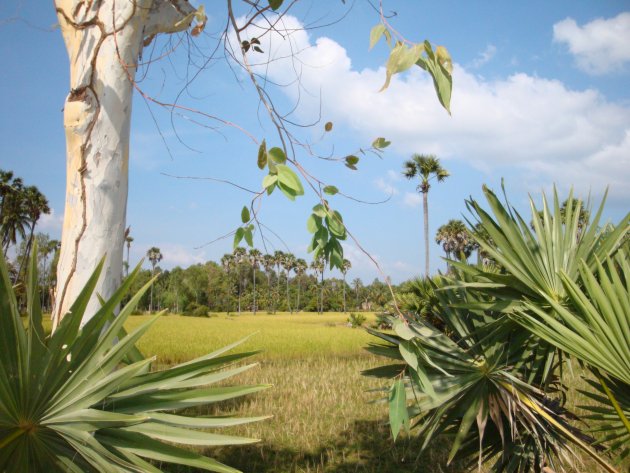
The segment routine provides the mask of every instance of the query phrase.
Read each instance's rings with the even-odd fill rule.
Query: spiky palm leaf
[[[575,281],[578,276],[579,261],[584,260],[590,268],[595,268],[597,260],[604,260],[615,253],[622,243],[630,220],[630,213],[611,231],[603,233],[599,227],[605,201],[604,197],[594,217],[587,223],[580,218],[583,213],[580,202],[571,196],[565,201],[563,213],[558,194],[554,188],[551,206],[543,195],[543,208],[540,213],[530,198],[533,231],[518,213],[508,205],[503,205],[494,193],[484,186],[484,193],[493,216],[482,208],[474,199],[467,202],[467,206],[483,232],[472,233],[482,250],[501,268],[501,272],[490,271],[486,268],[451,262],[461,270],[473,276],[475,281],[468,286],[497,296],[499,302],[491,308],[509,312],[525,298],[542,306],[547,305],[547,297],[560,302],[567,297],[561,277],[562,272]]]
[[[603,423],[596,429],[604,433],[603,441],[609,443],[612,449],[620,448],[620,457],[627,457],[630,452],[630,261],[628,253],[620,251],[614,259],[609,259],[603,264],[598,261],[594,271],[582,260],[580,267],[582,288],[565,273],[560,274],[571,305],[565,306],[549,298],[550,309],[546,311],[528,302],[523,310],[519,310],[514,318],[531,332],[585,363],[591,370],[597,382],[589,381],[597,393],[584,393],[597,403],[593,406],[583,406],[593,412],[590,418]]]
[[[139,266],[115,293],[85,325],[81,327],[85,309],[101,272],[102,264],[97,268],[68,313],[51,336],[45,334],[39,300],[35,258],[31,258],[28,280],[28,326],[26,330],[20,317],[4,260],[0,255],[0,471],[8,473],[46,471],[95,472],[159,472],[148,460],[175,463],[218,472],[237,472],[232,467],[173,444],[206,446],[249,443],[255,440],[216,434],[205,430],[255,421],[261,418],[202,417],[192,418],[173,413],[179,409],[212,403],[259,391],[267,386],[208,387],[253,366],[229,366],[254,353],[225,355],[239,343],[165,370],[151,372],[150,367],[155,358],[138,359],[127,365],[120,364],[126,358],[133,358],[136,342],[156,320],[157,316],[127,335],[122,326],[151,282],[144,286],[114,318],[114,313],[139,271]]]
[[[397,320],[394,325],[396,335],[370,331],[386,343],[370,345],[369,352],[396,360],[394,364],[365,371],[364,375],[396,379],[389,392],[390,422],[394,436],[414,419],[424,449],[442,433],[454,438],[448,461],[456,456],[466,459],[472,464],[484,461],[494,461],[493,472],[517,472],[542,471],[546,467],[558,468],[558,464],[572,460],[567,440],[579,446],[609,471],[616,471],[600,459],[588,443],[589,439],[568,424],[572,416],[556,401],[545,393],[539,374],[546,358],[540,355],[545,349],[537,340],[516,324],[497,313],[473,311],[462,308],[465,303],[480,303],[472,294],[460,288],[443,287],[435,292],[441,308],[434,316],[440,319],[445,328],[441,332],[422,320],[404,322]]]

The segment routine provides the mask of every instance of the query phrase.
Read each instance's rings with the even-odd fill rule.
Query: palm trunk
[[[322,271],[321,275],[320,294],[320,315],[324,314],[323,313],[323,299],[324,279],[324,272]]]
[[[34,234],[34,229],[37,221],[33,221],[31,224],[29,236],[26,247],[24,257],[20,263],[20,266],[16,276],[16,283],[20,278],[20,276],[23,270],[27,267],[27,263],[32,246]]]
[[[267,271],[268,289],[268,310],[273,313],[273,303],[271,295],[271,273]]]
[[[256,269],[257,268],[253,267],[253,278],[252,276],[253,282],[253,312],[255,316],[257,312],[256,303]]]
[[[241,291],[242,281],[241,276],[240,269],[237,270],[238,284],[238,314],[241,315]]]
[[[423,203],[424,225],[424,232],[425,254],[425,275],[428,279],[430,270],[429,257],[430,257],[429,250],[429,228],[428,205],[428,191],[423,193]]]
[[[297,279],[297,293],[296,308],[296,312],[299,312],[300,310],[300,293],[301,287],[300,280],[301,282],[301,278],[298,274]]]
[[[290,302],[290,294],[289,277],[289,273],[287,270],[286,280],[286,284],[287,302],[287,306],[291,314],[293,313],[292,308]]]
[[[60,257],[57,269],[57,284],[53,330],[68,311],[101,259],[106,257],[101,276],[86,310],[85,323],[100,307],[99,296],[107,300],[121,283],[128,183],[128,164],[133,82],[136,72],[136,65],[144,40],[160,33],[169,33],[186,29],[191,23],[185,16],[195,11],[186,0],[152,0],[81,2],[73,0],[54,0],[58,19],[70,60],[70,85],[64,108],[64,125],[66,136],[66,198]]]
[[[150,305],[149,312],[152,313],[153,311],[153,291],[154,281],[151,282],[150,295]],[[151,275],[152,279],[154,276],[155,267],[154,265],[152,269]]]
[[[347,313],[346,304],[346,285],[345,274],[344,272],[343,283],[343,307],[344,313]]]

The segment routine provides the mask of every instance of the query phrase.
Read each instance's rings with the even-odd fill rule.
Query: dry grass
[[[158,363],[170,364],[191,359],[254,333],[237,351],[263,350],[252,358],[260,364],[230,381],[240,384],[272,384],[272,388],[253,396],[215,407],[192,411],[190,415],[230,414],[242,416],[273,415],[263,422],[225,430],[225,433],[263,439],[253,446],[209,449],[206,454],[246,472],[301,473],[359,473],[463,472],[462,464],[445,467],[448,442],[440,444],[419,457],[417,439],[403,438],[394,443],[386,423],[387,405],[371,402],[378,398],[378,393],[368,391],[379,387],[378,381],[360,376],[362,370],[383,364],[383,359],[372,356],[362,349],[373,337],[363,330],[346,327],[346,315],[334,314],[294,314],[226,316],[222,314],[211,318],[194,318],[169,315],[160,319],[141,340],[140,347],[144,353],[158,355]],[[578,371],[568,373],[571,386],[586,387]],[[599,471],[594,463],[587,460],[571,471]],[[190,472],[195,470],[169,465],[159,465],[165,472]],[[583,404],[584,398],[571,389],[569,405]],[[131,328],[146,320],[145,316],[130,318],[126,328]],[[368,325],[374,320],[374,314],[368,314]]]

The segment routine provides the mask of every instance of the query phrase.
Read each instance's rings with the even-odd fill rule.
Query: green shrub
[[[187,316],[198,317],[208,317],[209,307],[195,302],[191,302],[187,307],[183,315]]]
[[[210,471],[232,473],[237,470],[176,444],[205,446],[250,443],[256,440],[217,434],[206,430],[256,421],[262,418],[206,417],[192,418],[177,414],[179,410],[234,398],[259,391],[268,386],[208,386],[248,369],[254,365],[234,367],[234,363],[255,353],[224,355],[236,344],[171,368],[152,372],[151,365],[155,357],[145,359],[134,344],[160,316],[154,317],[128,334],[122,326],[150,285],[150,281],[114,316],[116,310],[138,273],[139,267],[125,280],[121,286],[81,328],[86,308],[102,269],[101,263],[55,331],[47,336],[42,324],[36,260],[32,256],[28,271],[27,294],[28,329],[19,317],[15,296],[4,259],[0,253],[0,472],[7,473],[52,471],[89,472],[160,472],[151,462],[181,464]]]
[[[363,314],[359,313],[350,313],[348,319],[348,325],[353,328],[357,328],[363,326],[367,319],[366,318]]]

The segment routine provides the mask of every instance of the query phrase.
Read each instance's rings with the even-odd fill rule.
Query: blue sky
[[[366,1],[301,2],[283,24],[293,33],[263,43],[264,53],[280,58],[289,50],[300,51],[296,59],[277,59],[265,71],[272,81],[286,85],[269,89],[277,105],[300,123],[322,120],[315,127],[295,131],[302,141],[312,142],[320,154],[348,155],[382,135],[393,142],[382,158],[365,157],[356,171],[300,153],[297,158],[315,176],[366,202],[392,198],[383,205],[363,205],[335,196],[330,203],[341,211],[350,230],[396,283],[420,273],[424,268],[420,201],[413,184],[401,178],[402,163],[413,153],[435,153],[453,176],[430,191],[430,235],[442,224],[465,213],[464,198],[480,198],[482,183],[497,189],[503,176],[513,203],[524,210],[530,193],[536,200],[555,183],[564,195],[572,184],[579,195],[599,198],[610,185],[606,216],[615,222],[628,211],[630,191],[630,9],[626,1],[435,2],[385,1],[385,11],[397,13],[389,21],[406,39],[446,45],[455,63],[452,117],[440,108],[427,75],[417,68],[395,78],[387,91],[380,93],[388,49],[383,43],[368,52],[369,31],[379,18]],[[137,96],[133,105],[128,222],[135,238],[130,259],[137,262],[151,245],[162,248],[164,268],[215,259],[231,250],[231,238],[205,245],[238,227],[240,210],[250,197],[234,187],[207,180],[177,179],[166,175],[221,178],[258,190],[263,174],[255,165],[257,145],[241,132],[227,126],[211,131],[157,107],[149,107]],[[0,98],[4,110],[0,117],[0,168],[13,170],[29,184],[37,185],[48,197],[54,211],[39,228],[59,237],[65,189],[65,146],[61,111],[68,88],[68,61],[51,2],[7,0],[0,5]],[[180,94],[180,103],[237,123],[259,140],[277,141],[246,77],[221,57],[199,74],[191,85],[184,87],[224,26],[225,13],[206,3],[209,20],[205,34],[139,74],[144,91],[167,102]],[[261,204],[261,220],[283,240],[266,231],[268,250],[287,249],[308,260],[306,218],[317,197],[308,193],[293,204],[276,192]],[[354,267],[348,275],[370,281],[379,274],[357,245],[350,241],[344,248]],[[440,248],[432,242],[432,271],[445,268]],[[300,26],[332,24],[328,26],[299,32]],[[333,121],[333,132],[323,134],[323,123]],[[264,249],[258,233],[255,246]]]

